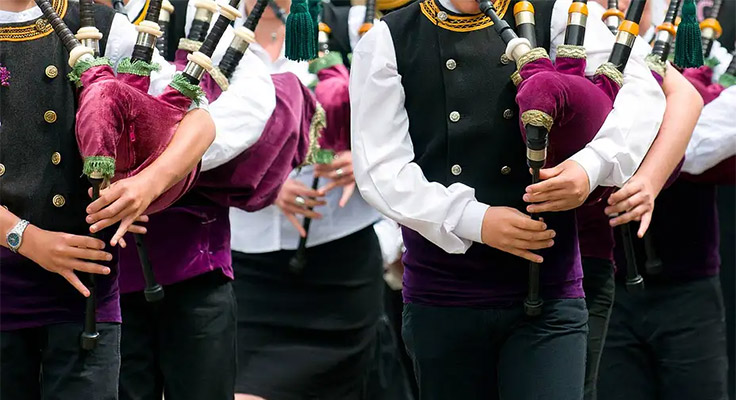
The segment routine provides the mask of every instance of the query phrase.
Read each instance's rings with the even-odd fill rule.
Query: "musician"
[[[145,232],[129,226],[156,197],[186,175],[195,166],[214,136],[214,128],[206,110],[191,110],[181,123],[171,144],[160,158],[139,175],[119,181],[103,192],[102,201],[89,208],[88,183],[81,176],[82,164],[74,132],[75,116],[74,86],[65,78],[69,70],[66,50],[32,1],[8,0],[0,3],[0,63],[9,73],[7,85],[0,88],[0,224],[3,237],[0,253],[0,343],[1,374],[0,395],[3,399],[58,398],[63,399],[87,398],[116,399],[120,356],[118,351],[121,322],[117,284],[117,267],[111,261],[118,250],[115,246],[126,229]],[[132,52],[136,35],[128,22],[107,9],[99,8],[96,12],[97,27],[104,34],[100,51],[114,63]],[[89,292],[76,272],[97,273],[99,343],[93,351],[81,350],[79,341],[84,311],[84,298]],[[71,27],[79,27],[79,4],[65,0],[53,0],[52,5]],[[89,233],[117,223],[125,221],[108,243],[90,237]],[[172,70],[165,70],[153,77],[157,82],[170,81]]]
[[[734,91],[731,87],[705,105],[687,146],[681,175],[668,187],[658,192],[669,177],[666,166],[673,163],[673,157],[665,153],[673,151],[655,141],[640,169],[626,185],[608,201],[607,213],[625,213],[611,221],[614,226],[630,220],[642,221],[637,226],[640,238],[646,231],[652,244],[650,251],[645,249],[643,241],[636,241],[636,259],[639,265],[646,265],[656,258],[662,263],[662,272],[644,275],[648,286],[642,293],[629,293],[618,287],[601,364],[598,395],[600,399],[725,399],[727,366],[723,299],[718,278],[720,264],[718,216],[715,184],[735,184],[733,156],[736,151],[736,133],[727,121],[735,110]],[[618,269],[626,268],[627,264],[622,254],[621,244],[617,240],[615,252]],[[661,134],[670,126],[680,125],[666,111]]]
[[[275,205],[253,213],[231,208],[233,263],[236,279],[234,284],[238,305],[238,373],[236,389],[238,399],[264,398],[269,400],[314,398],[348,400],[385,398],[381,381],[374,380],[375,358],[382,353],[395,354],[395,348],[386,348],[379,336],[383,284],[381,250],[372,225],[381,217],[354,190],[350,150],[339,149],[334,162],[316,167],[304,167],[291,173],[281,190]],[[308,64],[289,61],[284,56],[284,26],[268,8],[256,30],[256,43],[250,46],[273,73],[292,71],[307,85],[315,81]],[[298,273],[290,269],[289,263],[303,235],[302,217],[312,217],[306,244],[306,265]],[[289,1],[276,1],[280,8],[289,10]],[[316,191],[310,188],[315,176],[320,177]],[[248,10],[253,6],[253,0],[245,2]],[[350,13],[357,16],[362,23],[363,15]],[[348,89],[346,75],[343,88]]]
[[[390,14],[363,37],[354,52],[351,88],[355,177],[362,195],[375,207],[404,226],[405,257],[404,290],[404,339],[413,357],[422,399],[503,398],[581,399],[583,392],[587,314],[581,283],[582,275],[572,212],[544,213],[544,221],[533,221],[521,211],[560,211],[575,208],[599,185],[622,185],[635,171],[658,128],[664,107],[664,96],[642,60],[647,51],[635,48],[614,108],[595,139],[574,157],[553,168],[541,170],[544,181],[527,190],[541,202],[525,208],[522,197],[530,178],[519,131],[513,86],[508,77],[515,69],[504,56],[504,43],[489,27],[491,21],[480,14],[476,2],[464,0],[426,0]],[[538,42],[553,52],[562,39],[570,0],[534,3]],[[591,8],[587,24],[588,75],[607,58],[614,41],[598,10]],[[527,281],[525,260],[542,261],[532,250],[545,249],[542,263],[544,308],[538,318],[525,317],[522,305]],[[514,2],[495,1],[496,8],[508,21]]]

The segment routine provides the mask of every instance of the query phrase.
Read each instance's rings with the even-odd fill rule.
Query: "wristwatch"
[[[23,238],[23,234],[25,230],[29,224],[29,222],[21,219],[6,235],[6,241],[10,250],[16,253],[20,247],[22,243]]]

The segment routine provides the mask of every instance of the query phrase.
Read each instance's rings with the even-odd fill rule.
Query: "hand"
[[[654,189],[650,180],[634,175],[622,188],[610,196],[608,200],[609,206],[604,211],[608,216],[617,214],[619,215],[609,221],[611,226],[616,226],[624,224],[634,220],[641,221],[639,229],[637,233],[638,237],[642,238],[646,232],[650,224],[657,194]]]
[[[338,204],[341,208],[345,206],[355,190],[355,181],[352,160],[352,155],[350,151],[344,151],[337,154],[332,163],[328,164],[315,164],[315,177],[325,177],[333,180],[319,190],[320,195],[324,196],[328,192],[337,187],[343,186],[343,193]]]
[[[482,240],[485,244],[505,252],[510,253],[528,260],[539,263],[543,261],[542,257],[529,251],[551,247],[555,243],[552,239],[555,235],[554,230],[549,230],[543,221],[535,221],[529,216],[511,207],[490,207],[485,213],[482,226]]]
[[[110,268],[89,261],[112,261],[112,254],[101,250],[106,246],[103,241],[87,236],[74,235],[65,233],[48,231],[29,225],[24,234],[24,240],[19,250],[20,254],[30,259],[48,271],[61,275],[84,296],[88,297],[90,293],[77,276],[74,271],[106,275],[110,273]]]
[[[322,215],[309,209],[318,206],[325,205],[327,201],[321,200],[322,195],[308,187],[299,181],[291,179],[287,179],[280,191],[275,203],[281,210],[299,233],[301,237],[306,237],[306,232],[297,218],[295,214],[300,214],[313,219],[321,219]],[[305,204],[301,205],[295,201],[298,196],[304,199]]]
[[[127,231],[127,232],[135,234],[146,234],[148,229],[144,226],[136,224],[131,224]],[[144,223],[149,222],[149,217],[146,215],[142,215],[137,218],[135,222]],[[127,243],[123,237],[121,237],[118,242],[121,248],[127,248]]]
[[[90,232],[95,233],[118,222],[120,225],[110,241],[111,246],[115,246],[127,231],[137,232],[136,228],[131,227],[155,199],[161,194],[156,187],[143,177],[139,175],[123,179],[100,191],[100,198],[91,203],[87,208],[86,222],[90,224]]]
[[[586,171],[576,161],[568,160],[553,168],[540,170],[540,182],[527,187],[523,198],[524,202],[537,203],[527,206],[527,212],[534,213],[565,211],[579,207],[589,195],[590,185]]]

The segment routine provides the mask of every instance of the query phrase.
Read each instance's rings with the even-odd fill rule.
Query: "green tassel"
[[[71,72],[67,74],[68,79],[78,87],[81,87],[81,77],[82,73],[91,68],[96,66],[105,65],[111,66],[110,60],[104,57],[99,57],[90,62],[84,61],[77,61]]]
[[[115,159],[107,156],[92,156],[84,158],[83,169],[83,173],[88,176],[97,175],[102,175],[102,177],[108,179],[112,178],[115,172]]]
[[[195,105],[199,105],[205,97],[204,92],[199,85],[194,85],[187,80],[181,73],[176,73],[173,78],[169,85],[171,87],[177,90],[184,95],[192,100]]]
[[[306,61],[315,58],[317,53],[317,49],[315,36],[316,32],[308,7],[306,0],[294,0],[292,2],[286,25],[286,43],[285,56],[289,59],[297,61]]]
[[[703,55],[701,33],[698,21],[696,15],[696,8],[694,0],[685,0],[682,8],[681,21],[677,29],[675,52],[675,65],[684,68],[694,68],[702,66],[704,62]]]
[[[160,65],[156,63],[148,63],[144,61],[140,60],[131,63],[131,57],[127,57],[122,59],[118,65],[117,70],[118,73],[124,73],[147,77],[150,76],[151,72],[160,70]]]
[[[315,49],[318,49],[319,22],[322,9],[322,0],[308,0],[308,7],[309,11],[312,21],[314,32],[313,37]]]
[[[335,52],[331,51],[328,54],[311,61],[309,65],[308,70],[311,74],[316,74],[320,71],[324,69],[343,64],[343,59],[341,53],[336,51]]]
[[[726,73],[725,73],[720,77],[719,82],[719,84],[726,88],[736,85],[736,76]]]

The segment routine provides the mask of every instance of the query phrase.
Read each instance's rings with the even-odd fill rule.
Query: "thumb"
[[[552,168],[541,169],[540,172],[540,179],[543,180],[549,179],[554,177],[557,176],[562,173],[563,169],[560,164],[559,165]]]

